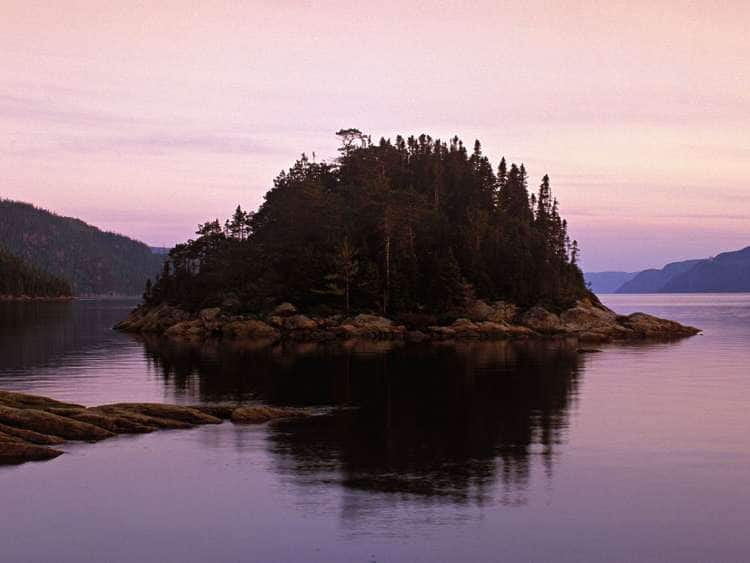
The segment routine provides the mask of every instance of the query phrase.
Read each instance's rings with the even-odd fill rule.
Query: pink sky
[[[425,132],[444,139],[456,133],[469,143],[478,137],[495,164],[501,155],[526,164],[535,185],[548,172],[574,235],[581,241],[585,269],[637,269],[750,245],[750,33],[750,2],[705,2],[349,2],[37,2],[0,0],[0,197],[24,200],[160,246],[188,239],[200,221],[228,215],[237,203],[255,209],[276,174],[304,151],[325,159],[335,155],[337,128],[355,126],[376,137]]]

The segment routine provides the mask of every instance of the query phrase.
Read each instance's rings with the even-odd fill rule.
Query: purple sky
[[[255,209],[275,176],[303,151],[328,159],[336,154],[335,130],[355,126],[376,137],[426,132],[444,139],[458,133],[468,144],[478,137],[496,165],[500,155],[526,164],[534,184],[547,172],[574,234],[581,242],[585,269],[637,269],[750,245],[750,33],[750,2],[731,2],[376,2],[365,5],[354,2],[36,2],[3,0],[0,9],[0,196],[30,202],[157,245],[169,245],[190,237],[199,221],[228,215],[237,203]]]

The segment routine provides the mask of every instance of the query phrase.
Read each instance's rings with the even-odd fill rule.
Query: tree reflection
[[[581,358],[574,346],[563,341],[543,343],[482,342],[412,345],[393,343],[357,343],[237,346],[212,342],[194,345],[146,340],[147,353],[173,385],[206,401],[243,401],[256,398],[274,404],[344,406],[331,414],[298,420],[279,421],[269,428],[269,444],[279,473],[302,487],[335,480],[346,489],[448,499],[452,501],[482,503],[495,494],[497,483],[501,502],[521,504],[535,463],[550,477],[558,445],[564,440],[572,401],[576,396]]]

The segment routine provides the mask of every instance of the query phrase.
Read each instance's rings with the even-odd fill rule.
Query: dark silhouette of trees
[[[526,168],[501,159],[496,175],[478,140],[470,155],[458,136],[445,142],[426,136],[373,140],[355,128],[338,131],[343,143],[335,163],[312,162],[304,155],[287,171],[279,175],[256,213],[247,213],[239,207],[222,229],[218,220],[199,226],[197,238],[174,248],[165,269],[147,293],[148,303],[168,302],[192,308],[222,304],[228,297],[246,311],[261,311],[284,299],[302,306],[377,311],[383,314],[457,308],[473,297],[510,300],[521,305],[543,304],[553,308],[567,306],[586,293],[582,274],[577,266],[577,243],[571,242],[551,190],[549,177],[544,175],[537,195],[529,196]]]
[[[18,297],[22,296],[31,297],[67,297],[73,294],[69,283],[62,279],[47,273],[30,265],[0,246],[0,296],[7,296]]]

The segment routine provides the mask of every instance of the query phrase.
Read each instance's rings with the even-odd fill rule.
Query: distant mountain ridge
[[[609,271],[601,272],[588,272],[584,273],[584,278],[587,285],[594,293],[613,293],[624,284],[634,278],[639,272]]]
[[[750,246],[737,251],[722,253],[711,259],[700,261],[688,270],[672,278],[662,287],[661,292],[679,293],[692,292],[750,292]]]
[[[702,261],[701,259],[676,262],[668,264],[661,269],[648,269],[641,272],[634,276],[631,280],[626,282],[616,290],[616,293],[658,293],[676,276],[683,274]]]
[[[141,293],[146,279],[155,277],[163,265],[164,257],[154,254],[147,245],[122,235],[103,231],[78,219],[61,216],[26,203],[0,199],[0,239],[8,250],[27,264],[69,282],[76,295],[101,295],[105,294],[136,295]]]
[[[750,246],[743,249],[720,254],[713,258],[688,260],[670,263],[660,269],[649,269],[633,274],[622,272],[591,272],[584,275],[593,292],[604,293],[635,294],[640,293],[680,293],[703,292],[750,292]],[[614,287],[618,279],[623,279],[629,275],[630,279],[625,279],[619,287]]]

